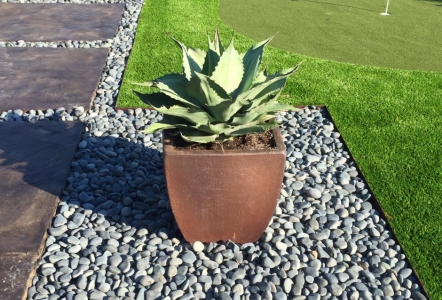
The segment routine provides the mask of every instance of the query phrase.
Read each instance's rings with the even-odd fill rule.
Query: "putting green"
[[[219,9],[219,16],[225,23],[236,31],[255,40],[263,40],[279,32],[270,45],[289,51],[313,57],[357,64],[412,70],[435,71],[442,71],[442,0],[391,0],[388,10],[391,16],[381,16],[381,12],[385,11],[386,0],[224,0],[220,0]]]

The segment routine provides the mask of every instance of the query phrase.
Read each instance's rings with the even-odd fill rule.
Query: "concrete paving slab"
[[[0,255],[0,294],[2,300],[22,300],[26,299],[28,286],[30,285],[34,272],[34,268],[37,258],[35,254],[30,254],[16,253],[18,254],[6,255]]]
[[[125,4],[74,4],[68,3],[64,4],[6,3],[0,3],[0,41],[15,41],[19,40],[32,41],[43,41],[47,42],[56,41],[79,40],[103,40],[112,39],[115,35],[121,20]]]
[[[70,169],[71,162],[84,127],[83,122],[73,122],[41,121],[36,123],[22,122],[0,122],[0,254],[15,253],[40,253],[43,246],[43,239],[54,215],[66,178]]]
[[[0,49],[0,112],[12,109],[21,109],[25,111],[32,109],[54,109],[62,107],[69,110],[79,106],[89,109],[100,79],[106,60],[108,48],[85,49],[71,48],[16,48],[6,47]]]
[[[83,122],[71,122],[41,121],[36,123],[24,122],[0,122],[0,290],[0,298],[6,300],[26,299],[27,290],[35,270],[35,264],[44,247],[47,231],[50,226],[69,171],[71,162],[84,127]]]

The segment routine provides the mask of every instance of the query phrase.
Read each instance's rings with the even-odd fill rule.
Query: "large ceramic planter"
[[[259,239],[269,222],[274,212],[280,192],[284,173],[286,151],[279,128],[274,128],[273,133],[277,148],[269,150],[241,151],[237,150],[213,151],[209,150],[178,150],[173,147],[169,130],[163,131],[163,142],[164,166],[168,192],[172,210],[178,225],[185,239],[189,242],[199,241],[204,242],[211,242],[232,240],[237,243],[253,242]]]

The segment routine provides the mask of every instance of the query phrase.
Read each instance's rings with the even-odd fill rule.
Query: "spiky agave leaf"
[[[195,72],[195,76],[191,79],[186,87],[186,91],[193,97],[199,101],[200,103],[204,105],[204,109],[219,122],[226,122],[246,104],[249,104],[239,101],[233,101],[229,95],[215,82],[205,75]]]
[[[187,80],[185,76],[181,74],[168,74],[151,81],[140,83],[132,83],[140,86],[145,86],[154,87],[159,89],[159,91],[172,98],[181,102],[185,105],[197,108],[203,108],[203,105],[187,93],[186,88]]]
[[[196,128],[197,127],[193,127],[195,128],[202,131],[213,134],[221,134],[227,130],[233,128],[225,123],[217,123],[219,124],[215,124],[201,125]]]
[[[166,115],[164,115],[162,120],[154,123],[150,125],[150,126],[143,130],[144,133],[150,133],[155,132],[160,130],[178,128],[186,128],[194,125],[185,120],[178,117]]]
[[[177,116],[187,120],[194,124],[198,127],[200,125],[209,124],[215,120],[204,111],[197,109],[190,108],[177,105],[168,108],[160,107],[156,110],[161,113],[166,114],[173,116]]]
[[[209,49],[206,54],[205,60],[203,64],[202,71],[202,73],[205,75],[210,76],[212,75],[215,68],[218,64],[220,59],[220,56],[214,51],[215,50]]]
[[[182,138],[186,141],[188,142],[207,143],[216,141],[216,140],[219,135],[217,134],[212,134],[195,129],[189,128],[183,128],[185,129],[180,129],[180,133]]]
[[[187,47],[177,40],[171,37],[182,50],[183,54],[183,74],[171,74],[143,84],[158,88],[161,93],[138,95],[144,102],[151,104],[158,112],[165,114],[163,120],[151,125],[145,132],[154,132],[162,129],[177,128],[185,141],[203,143],[228,140],[235,136],[265,131],[278,125],[275,120],[271,120],[275,113],[285,110],[294,110],[292,106],[280,104],[276,101],[289,76],[295,72],[299,65],[294,68],[268,75],[266,69],[259,71],[264,48],[272,38],[266,40],[253,46],[244,54],[238,54],[233,45],[233,37],[228,47],[224,49],[220,39],[218,29],[213,41],[208,38],[208,52],[201,50]]]
[[[157,122],[152,124],[146,129],[142,131],[145,133],[152,133],[160,130],[176,128],[175,124],[171,124],[163,122]]]
[[[264,41],[254,45],[246,52],[242,59],[244,67],[244,75],[242,79],[240,84],[234,93],[234,97],[240,94],[249,89],[252,85],[259,71],[262,59],[264,47],[272,40],[274,36],[273,36],[268,39]]]
[[[240,136],[248,134],[264,132],[267,130],[275,128],[279,124],[275,121],[268,121],[270,122],[253,123],[237,126],[223,133],[226,135],[231,136]]]
[[[239,54],[234,47],[233,42],[233,36],[229,45],[225,50],[221,56],[217,66],[210,77],[214,81],[220,86],[229,94],[233,92],[239,85],[241,81],[244,74],[244,69],[242,64],[242,60]]]
[[[240,99],[244,101],[248,101],[250,104],[244,107],[244,110],[249,110],[254,107],[260,104],[264,100],[268,99],[268,95],[278,95],[284,86],[288,77],[297,71],[299,64],[293,68],[284,70],[276,73],[272,75],[268,76],[266,80],[255,85],[252,88],[238,96],[237,99]]]
[[[209,49],[211,49],[214,51],[220,56],[222,55],[224,51],[224,47],[221,40],[219,35],[219,31],[218,27],[216,27],[213,43],[212,40],[211,42],[209,36],[208,39],[209,45]]]
[[[204,60],[205,60],[206,52],[203,50],[196,48],[188,48],[187,50],[189,55],[198,65],[201,69],[203,68]]]
[[[190,96],[194,98],[204,107],[217,105],[222,102],[231,100],[231,98],[224,89],[209,77],[201,73],[195,72],[195,76],[190,80],[186,86],[186,91]]]
[[[144,94],[136,93],[142,101],[149,104],[159,112],[168,115],[180,117],[198,126],[203,124],[207,124],[211,123],[215,121],[207,112],[201,109],[197,108],[182,106],[181,102],[171,98],[166,95],[162,93]]]
[[[239,101],[235,101],[231,100],[233,101],[225,101],[220,103],[213,106],[207,106],[208,110],[212,112],[214,112],[214,114],[219,122],[226,122],[228,123],[231,118],[242,108],[244,107],[244,103],[243,103]]]
[[[183,57],[183,71],[187,79],[190,80],[193,75],[193,71],[201,72],[202,68],[202,65],[197,62],[201,59],[194,57],[192,57],[189,52],[187,47],[182,43],[173,37],[169,34],[169,37],[182,49]],[[199,52],[191,50],[192,55],[193,54],[197,54]]]
[[[258,72],[258,73],[254,80],[253,81],[252,86],[255,86],[266,81],[268,77],[267,71],[267,67],[265,67],[262,71]]]
[[[265,116],[269,115],[269,118],[263,118],[268,119],[272,118],[274,113],[283,111],[290,110],[294,107],[286,104],[277,103],[279,102],[273,100],[263,104],[255,107],[249,111],[248,111],[243,114],[236,114],[233,118],[231,122],[232,125],[242,125],[250,123],[259,119],[261,119]]]

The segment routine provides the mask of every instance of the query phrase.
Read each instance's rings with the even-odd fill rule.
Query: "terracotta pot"
[[[206,150],[177,150],[172,145],[170,131],[163,131],[163,142],[164,166],[168,193],[172,210],[178,225],[185,239],[189,242],[213,242],[230,240],[239,243],[254,242],[258,240],[267,226],[274,212],[281,189],[285,164],[286,149],[278,126],[273,132],[277,148],[270,150],[257,150],[253,151],[233,150],[218,151]]]

